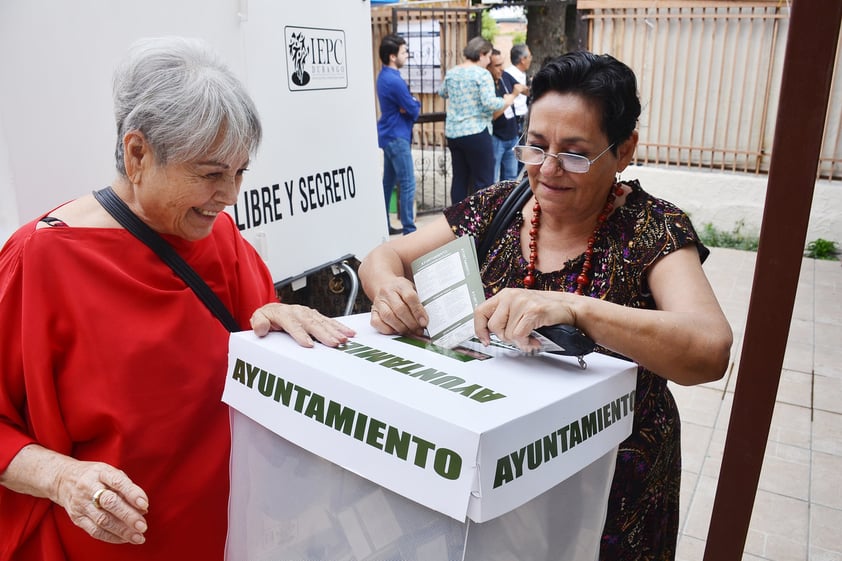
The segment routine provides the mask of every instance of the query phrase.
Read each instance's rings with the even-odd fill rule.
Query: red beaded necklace
[[[573,292],[581,295],[590,282],[590,273],[592,266],[592,257],[596,234],[613,210],[615,198],[623,194],[623,187],[616,182],[609,192],[605,206],[599,215],[592,235],[588,239],[583,266],[581,271],[576,280],[577,286]],[[523,280],[525,288],[532,288],[535,283],[534,269],[537,258],[537,242],[541,211],[540,203],[536,200],[533,209],[533,215],[529,232],[530,241],[529,246],[530,253],[527,268],[527,272]]]

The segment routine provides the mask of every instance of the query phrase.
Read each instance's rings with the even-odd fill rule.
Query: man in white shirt
[[[530,66],[532,61],[532,55],[529,48],[526,44],[516,44],[511,48],[510,57],[512,65],[504,71],[517,81],[517,82],[528,86],[529,85],[526,73]],[[528,91],[523,94],[516,96],[513,106],[515,115],[517,116],[521,125],[524,117],[527,111],[527,97]],[[520,132],[522,133],[522,125]]]

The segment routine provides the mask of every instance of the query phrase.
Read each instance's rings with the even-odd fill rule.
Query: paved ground
[[[842,561],[842,426],[842,264],[838,261],[803,259],[795,305],[770,434],[743,559],[779,561],[801,560],[820,561]],[[711,514],[740,357],[756,258],[756,253],[715,248],[704,267],[734,331],[735,337],[730,374],[718,382],[689,388],[671,385],[681,411],[683,427],[683,451],[682,514],[678,558],[682,561],[701,561]]]
[[[842,424],[842,262],[803,259],[795,305],[771,429],[743,559],[775,561],[842,561]],[[704,268],[735,333],[730,372],[718,382],[693,387],[671,386],[682,414],[683,446],[682,507],[678,561],[701,561],[703,555],[730,413],[751,292],[756,253],[714,247]],[[438,215],[426,215],[418,218],[419,226]]]

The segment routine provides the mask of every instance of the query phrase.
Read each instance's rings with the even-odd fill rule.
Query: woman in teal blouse
[[[486,187],[493,182],[494,157],[491,136],[492,117],[495,112],[512,104],[520,89],[501,97],[497,97],[492,77],[487,69],[493,47],[491,43],[481,37],[475,37],[469,41],[463,52],[465,61],[447,71],[439,95],[448,100],[446,112],[445,133],[451,156],[452,173],[451,194],[452,204],[457,203],[476,191]]]

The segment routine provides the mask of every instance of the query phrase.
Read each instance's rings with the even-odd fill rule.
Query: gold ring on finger
[[[102,509],[102,504],[101,506],[100,501],[101,495],[108,489],[104,487],[97,490],[93,495],[91,500],[94,506],[98,509]]]

